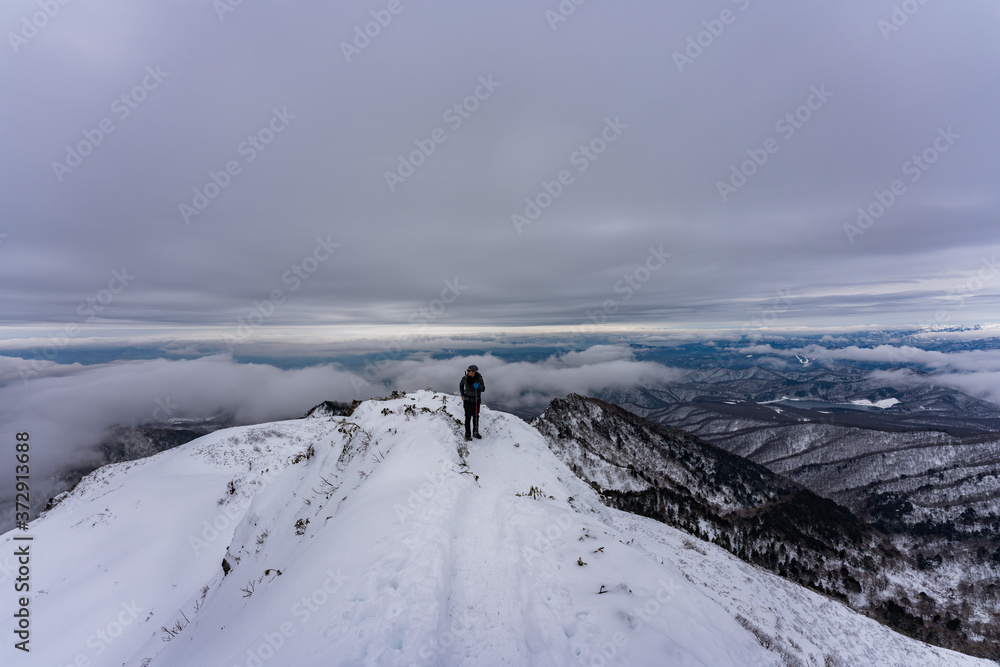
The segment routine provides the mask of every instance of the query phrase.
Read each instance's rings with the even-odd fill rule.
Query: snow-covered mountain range
[[[304,419],[221,430],[148,458],[105,466],[92,473],[25,530],[3,534],[0,554],[14,554],[16,539],[30,536],[30,654],[12,647],[19,620],[7,613],[1,622],[3,665],[167,667],[454,665],[715,665],[719,666],[812,665],[988,665],[992,663],[909,639],[829,598],[745,563],[717,546],[659,522],[605,506],[597,492],[556,455],[540,431],[515,416],[484,407],[480,425],[485,439],[467,444],[461,439],[461,402],[456,396],[423,391],[362,403],[347,417],[319,411]],[[7,591],[17,572],[12,560],[0,558]]]
[[[929,535],[923,537],[886,528],[883,521],[873,525],[850,510],[773,471],[682,431],[661,425],[599,400],[571,394],[565,399],[556,399],[533,424],[549,438],[551,448],[573,471],[599,489],[606,504],[657,519],[715,543],[743,559],[836,598],[914,638],[983,657],[1000,658],[997,629],[1000,622],[996,581],[998,568],[987,547],[972,551],[968,542]],[[971,546],[991,544],[988,534],[977,533]]]
[[[766,468],[848,508],[858,518],[889,537],[901,556],[894,563],[906,576],[889,584],[890,592],[879,592],[877,604],[866,606],[878,617],[915,637],[1000,660],[1000,409],[997,405],[931,381],[925,372],[873,373],[862,369],[828,364],[808,371],[759,368],[713,368],[690,371],[687,381],[672,386],[619,388],[600,393],[600,397],[662,425],[678,428]],[[883,410],[862,404],[896,401]]]

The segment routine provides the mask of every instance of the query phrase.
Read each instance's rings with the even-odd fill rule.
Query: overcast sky
[[[318,336],[429,324],[457,329],[568,326],[604,319],[617,326],[740,326],[778,304],[785,325],[838,326],[932,322],[943,312],[950,323],[995,320],[1000,292],[998,216],[1000,212],[1000,6],[994,0],[925,3],[847,0],[835,3],[732,1],[668,3],[591,0],[562,17],[558,1],[294,3],[46,1],[12,0],[0,8],[3,113],[0,134],[0,339],[48,335],[169,336]]]

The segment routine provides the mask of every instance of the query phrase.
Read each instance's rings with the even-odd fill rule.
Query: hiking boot
[[[478,432],[474,432],[476,433],[473,433],[473,437],[477,439],[482,439],[482,437]]]
[[[472,436],[470,434],[466,433],[464,437],[465,441],[470,441],[472,440]]]

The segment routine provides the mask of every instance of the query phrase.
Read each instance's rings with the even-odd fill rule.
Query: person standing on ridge
[[[473,438],[482,439],[479,430],[479,412],[481,404],[481,395],[485,388],[485,382],[477,366],[474,364],[469,366],[459,385],[459,392],[463,399],[465,414],[465,440],[469,441]],[[472,431],[470,435],[470,418],[472,422]]]

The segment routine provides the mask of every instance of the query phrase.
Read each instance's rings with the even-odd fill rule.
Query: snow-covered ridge
[[[741,563],[723,551],[663,525],[603,507],[595,493],[558,461],[539,432],[514,416],[483,407],[480,440],[467,444],[461,439],[459,398],[422,390],[392,400],[363,402],[350,416],[326,416],[223,430],[150,458],[99,469],[32,525],[32,651],[28,662],[5,641],[2,664],[167,666],[472,665],[985,665],[989,663],[914,642],[827,599]],[[11,638],[14,620],[5,614],[0,631]],[[12,553],[12,533],[6,533],[0,554]]]

